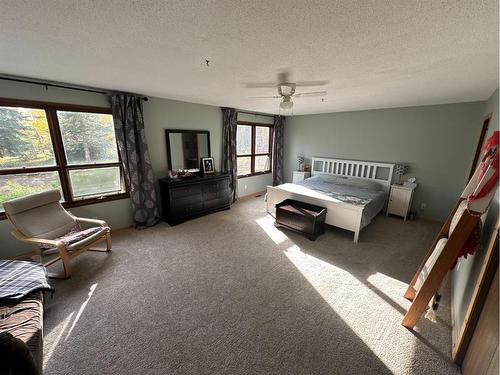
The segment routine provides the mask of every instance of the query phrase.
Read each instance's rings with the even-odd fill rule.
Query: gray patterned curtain
[[[273,150],[273,159],[272,157],[273,165],[272,171],[273,175],[273,184],[274,186],[284,183],[283,174],[283,159],[284,139],[284,135],[285,117],[276,115],[274,118]]]
[[[137,228],[142,228],[154,225],[159,221],[159,213],[152,169],[150,157],[144,131],[143,109],[142,104],[142,98],[133,96],[123,95],[115,95],[111,97],[111,102],[116,138],[125,176],[125,180],[129,189],[132,206],[133,219]]]
[[[222,171],[229,174],[230,176],[231,201],[233,202],[237,200],[238,196],[237,163],[236,136],[237,138],[237,111],[232,108],[221,108],[222,112],[222,148],[223,146],[222,155]]]

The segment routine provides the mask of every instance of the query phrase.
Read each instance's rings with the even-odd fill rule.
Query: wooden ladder
[[[410,283],[404,297],[413,302],[400,324],[408,328],[413,328],[426,310],[427,305],[438,290],[444,279],[447,273],[456,260],[461,250],[477,225],[481,215],[479,214],[465,210],[458,222],[451,235],[449,235],[449,231],[452,220],[460,204],[464,199],[460,198],[433,243]],[[427,261],[432,254],[438,241],[443,238],[448,238],[448,240],[432,268],[430,270],[425,280],[418,291],[414,288],[419,276]]]

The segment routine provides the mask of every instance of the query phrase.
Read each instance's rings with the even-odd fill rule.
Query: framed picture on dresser
[[[214,159],[211,157],[204,157],[206,158],[201,158],[201,166],[203,174],[214,174],[215,172],[215,168]]]

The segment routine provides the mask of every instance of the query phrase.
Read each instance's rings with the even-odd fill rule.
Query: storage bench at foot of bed
[[[314,241],[318,235],[324,233],[325,221],[327,209],[325,208],[297,201],[290,199],[286,199],[276,205],[276,217],[275,226],[278,227],[282,226],[288,229],[305,234],[310,239]]]

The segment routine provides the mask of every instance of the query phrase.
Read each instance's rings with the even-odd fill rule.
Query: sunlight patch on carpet
[[[66,329],[70,322],[73,315],[74,315],[74,310],[60,323],[54,328],[48,336],[56,336],[55,339],[51,340],[52,344],[48,348],[44,350],[43,361],[43,368],[44,370],[60,341]],[[48,340],[45,339],[46,343]]]
[[[279,244],[287,240],[288,238],[283,232],[277,229],[274,225],[274,219],[271,215],[266,215],[266,216],[256,220],[257,223],[272,240],[277,244]]]
[[[69,337],[81,316],[94,292],[98,284],[94,283],[89,289],[88,297],[87,298],[82,304],[67,334],[65,340],[66,341]]]
[[[382,292],[396,304],[405,310],[409,307],[401,304],[399,301],[404,294],[407,288],[408,288],[408,284],[396,279],[382,273],[377,272],[367,277],[367,282],[375,287]]]
[[[393,343],[391,349],[387,345],[386,338],[404,329],[399,324],[401,317],[398,306],[380,291],[391,290],[395,287],[399,293],[404,284],[399,281],[381,274],[375,274],[371,279],[377,286],[374,291],[369,283],[365,284],[347,271],[341,268],[303,252],[296,244],[283,251],[287,257],[334,311],[384,364],[392,371],[396,371],[405,362],[412,357],[408,350],[413,348],[413,343],[410,337],[405,344],[406,350]]]

